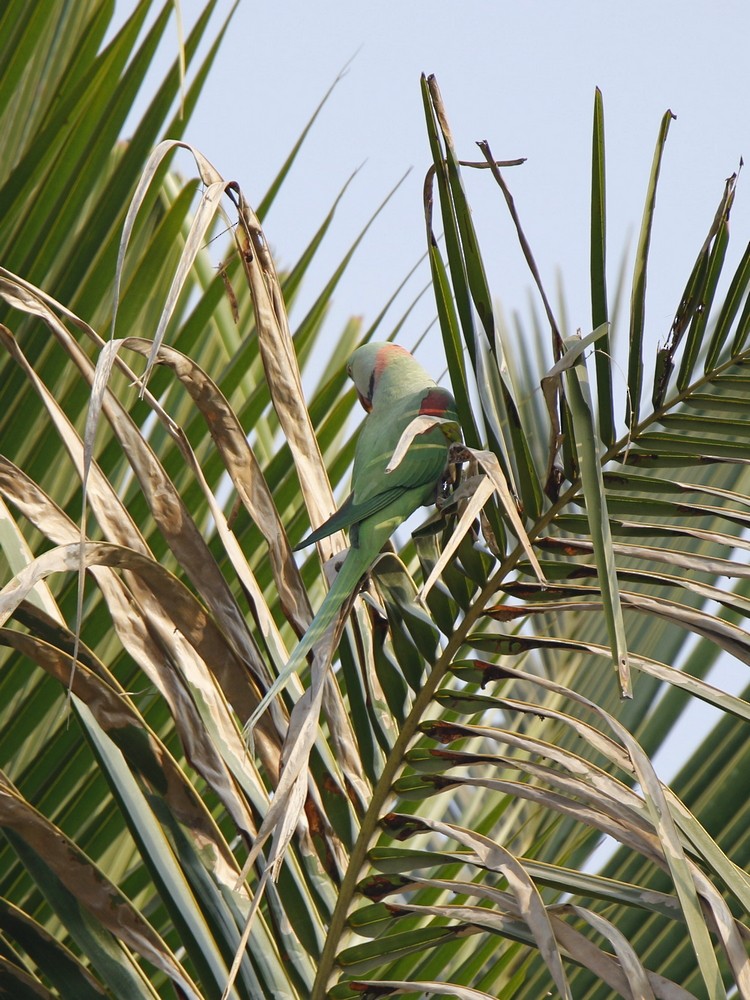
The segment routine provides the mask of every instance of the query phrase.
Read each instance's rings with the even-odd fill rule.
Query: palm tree
[[[113,6],[94,0],[63,8],[54,24],[39,6],[11,0],[0,23],[0,123],[8,140],[0,168],[0,270],[3,408],[0,414],[1,643],[0,752],[0,984],[13,997],[352,997],[412,994],[469,997],[750,997],[747,764],[748,702],[703,680],[718,658],[748,663],[746,442],[738,418],[747,402],[750,250],[739,261],[723,301],[713,301],[725,261],[735,177],[726,182],[664,347],[649,360],[644,305],[650,229],[669,113],[659,129],[625,323],[607,295],[602,96],[594,105],[591,236],[592,334],[570,336],[554,317],[500,166],[484,143],[480,165],[508,202],[543,305],[526,329],[506,330],[497,317],[461,180],[462,169],[435,79],[421,81],[433,163],[425,188],[428,253],[442,340],[466,447],[453,453],[463,471],[438,511],[382,554],[338,635],[254,728],[250,750],[242,728],[319,604],[325,584],[316,554],[299,566],[289,546],[332,510],[352,459],[354,394],[343,361],[360,341],[404,336],[404,322],[347,325],[325,372],[309,366],[344,259],[292,336],[286,312],[333,219],[333,208],[300,260],[278,274],[261,225],[299,147],[256,209],[195,150],[197,180],[182,181],[169,164],[225,26],[219,28],[174,120],[166,120],[181,83],[177,59],[126,144],[119,135],[170,14],[144,1],[106,43]],[[711,706],[719,721],[669,785],[660,781],[653,757],[696,699]],[[217,271],[207,250],[219,203],[231,205],[233,233]],[[618,326],[628,330],[626,399],[620,403],[612,386]],[[213,21],[211,2],[184,43],[189,66]]]

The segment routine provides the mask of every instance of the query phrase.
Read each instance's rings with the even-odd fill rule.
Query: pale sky
[[[250,201],[257,203],[322,95],[351,58],[351,64],[313,130],[279,202],[266,220],[266,233],[282,264],[294,261],[353,170],[362,167],[346,196],[302,304],[315,294],[377,204],[408,168],[413,171],[368,235],[338,293],[329,330],[332,343],[347,316],[362,313],[369,322],[425,249],[421,188],[429,157],[419,85],[421,71],[437,75],[461,157],[480,158],[474,141],[487,138],[497,158],[527,157],[526,165],[505,172],[549,295],[555,292],[557,268],[561,270],[570,327],[589,331],[588,242],[592,107],[595,86],[603,90],[608,164],[609,266],[611,292],[627,236],[635,247],[659,121],[668,107],[675,113],[663,162],[649,276],[648,331],[654,342],[666,336],[681,292],[717,207],[724,181],[750,153],[749,69],[750,7],[746,0],[565,0],[434,0],[430,3],[387,0],[371,3],[314,0],[271,3],[241,0],[188,135],[226,177],[238,180]],[[499,190],[486,172],[465,177],[494,295],[507,311],[525,310],[531,283]],[[738,261],[750,233],[750,196],[742,179],[735,204],[729,261]],[[415,339],[435,312],[427,296],[408,328]],[[426,268],[399,300],[404,308],[427,280]],[[191,23],[200,2],[183,0],[185,23]]]

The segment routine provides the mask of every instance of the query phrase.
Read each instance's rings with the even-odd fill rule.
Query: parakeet
[[[352,491],[340,509],[295,547],[302,548],[344,528],[348,528],[351,546],[337,575],[319,610],[282,671],[249,720],[250,730],[277,692],[281,690],[293,672],[300,669],[307,654],[323,636],[397,527],[420,506],[433,502],[445,468],[451,440],[460,439],[454,400],[450,392],[438,385],[406,350],[394,344],[373,342],[360,347],[351,357],[347,370],[355,385],[360,401],[367,413],[355,451],[352,476]],[[404,458],[390,473],[386,470],[404,431],[418,415],[441,417],[454,422],[442,429],[439,424],[414,437]]]

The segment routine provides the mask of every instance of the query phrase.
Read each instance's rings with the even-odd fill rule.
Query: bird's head
[[[379,381],[383,373],[393,362],[407,358],[413,362],[411,355],[403,348],[396,344],[385,342],[371,342],[357,349],[351,357],[347,366],[347,372],[353,381],[360,401],[364,409],[369,413],[372,408],[374,395]]]

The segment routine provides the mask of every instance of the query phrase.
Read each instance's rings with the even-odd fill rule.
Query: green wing
[[[411,484],[403,483],[377,493],[367,498],[360,503],[355,503],[351,493],[347,499],[333,515],[296,545],[293,550],[296,551],[320,540],[339,530],[347,529],[380,512],[403,496],[408,491],[425,485],[424,479],[417,483]],[[437,483],[436,476],[431,482]]]
[[[351,526],[357,519],[356,512],[353,513],[353,494],[350,494],[339,509],[316,529],[294,546],[293,551],[298,550],[314,543],[338,531]]]
[[[440,429],[435,428],[415,438],[402,462],[390,473],[385,472],[403,431],[419,412],[434,412],[428,408],[421,408],[424,400],[433,400],[433,405],[440,405],[439,415],[451,415],[452,395],[438,387],[431,387],[416,398],[400,401],[381,413],[372,412],[366,420],[356,449],[352,478],[353,491],[339,509],[321,525],[295,546],[295,550],[314,543],[338,530],[349,529],[389,508],[407,493],[413,492],[411,510],[432,501],[433,493],[445,465],[447,450],[446,438]]]

